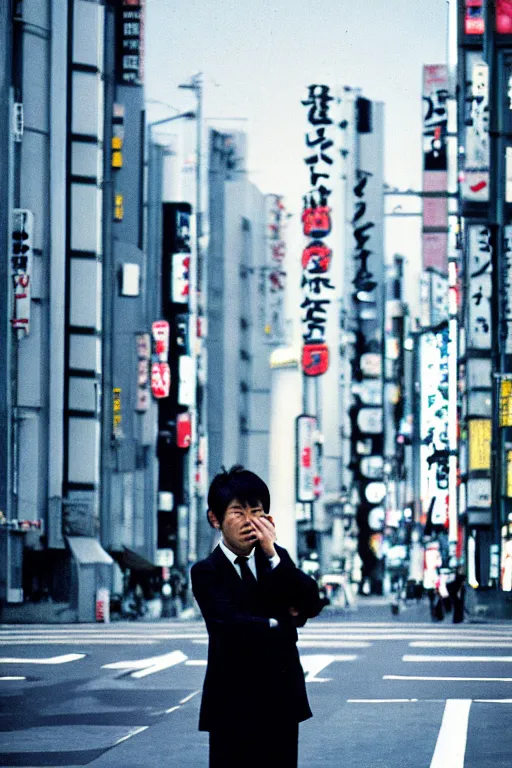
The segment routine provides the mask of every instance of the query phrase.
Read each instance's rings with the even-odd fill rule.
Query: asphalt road
[[[370,599],[355,613],[324,614],[301,630],[300,649],[314,717],[301,726],[299,766],[307,768],[510,768],[512,761],[512,624],[432,624],[427,617],[427,604],[412,607],[398,617],[392,617],[388,606]],[[207,638],[202,621],[135,622],[104,625],[31,626],[0,626],[0,766],[93,766],[97,768],[207,768],[208,735],[197,731],[200,692],[205,669]],[[264,719],[261,724],[250,724],[256,738],[265,738]]]

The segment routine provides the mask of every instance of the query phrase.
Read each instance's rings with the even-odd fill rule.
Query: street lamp
[[[194,326],[196,330],[200,319],[202,329],[206,315],[206,272],[203,255],[202,177],[203,96],[203,85],[202,72],[192,76],[189,82],[180,84],[179,88],[193,91],[196,98],[196,177],[195,181],[196,203],[195,207],[196,225],[195,241],[196,249],[196,260],[190,275],[190,292],[195,310],[195,321]],[[189,488],[190,507],[189,512],[189,563],[195,562],[200,557],[206,556],[208,549],[209,530],[204,516],[198,519],[198,510],[203,504],[201,493],[196,484],[196,478],[199,467],[198,443],[190,449]],[[206,439],[206,387],[198,382],[196,351],[193,354],[196,371],[196,439]],[[198,406],[197,393],[199,386],[203,388]],[[208,469],[204,465],[203,472]]]
[[[146,264],[146,283],[157,285],[160,278],[158,265],[159,261],[158,255],[161,244],[161,219],[159,213],[159,206],[161,202],[162,182],[158,168],[158,163],[156,158],[157,146],[153,139],[153,129],[158,126],[181,119],[188,120],[195,119],[197,114],[193,111],[186,111],[157,120],[147,124],[148,134],[148,201],[146,235],[146,243],[148,255],[148,260]],[[151,302],[151,308],[149,310],[147,292],[144,296],[144,313],[152,316],[155,312],[159,313],[160,308],[154,296]]]
[[[186,111],[188,112],[181,113],[154,121],[148,124],[149,133],[149,137],[150,143],[152,140],[152,132],[154,127],[160,125],[174,121],[180,119],[195,119],[197,114],[193,111]]]

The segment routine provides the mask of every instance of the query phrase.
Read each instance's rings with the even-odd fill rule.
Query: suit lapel
[[[241,587],[242,582],[234,567],[223,552],[218,544],[210,556],[215,566],[224,576],[229,582],[238,587]]]

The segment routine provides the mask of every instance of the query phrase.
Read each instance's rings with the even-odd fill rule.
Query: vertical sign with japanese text
[[[284,343],[285,339],[284,316],[284,295],[286,283],[286,272],[284,268],[284,263],[286,255],[286,243],[284,237],[286,211],[282,197],[274,194],[268,194],[265,201],[266,213],[266,244],[267,256],[265,268],[266,272],[265,278],[264,297],[265,302],[264,325],[266,340],[271,343]]]
[[[465,53],[466,73],[465,85],[466,91],[464,103],[466,112],[464,116],[464,144],[465,148],[464,163],[464,168],[461,181],[461,192],[464,200],[479,202],[486,202],[489,198],[489,79],[488,68],[480,52],[468,51]]]
[[[317,481],[316,479],[318,474],[315,440],[315,435],[317,428],[317,421],[316,417],[304,414],[297,417],[296,422],[296,498],[298,502],[308,503],[315,501],[316,497],[315,488]]]
[[[334,144],[332,136],[334,129],[334,121],[329,115],[331,103],[334,99],[328,85],[308,85],[307,98],[300,103],[308,108],[307,117],[310,128],[305,137],[307,156],[303,159],[309,170],[309,191],[304,197],[302,228],[306,241],[302,256],[302,277],[301,284],[303,300],[300,306],[304,313],[301,318],[303,330],[302,371],[307,376],[319,376],[327,371],[329,364],[329,350],[326,341],[327,310],[331,302],[329,292],[335,288],[330,279],[332,252],[329,239],[332,227],[332,212],[328,202],[332,191],[329,182],[333,166]]]
[[[448,518],[449,484],[448,395],[448,351],[449,333],[447,323],[444,328],[436,333],[430,332],[422,334],[420,350],[421,381],[420,422],[420,437],[421,475],[420,479],[421,499],[424,515],[430,514],[432,525],[445,525]]]
[[[116,66],[118,82],[124,85],[134,85],[139,86],[143,84],[144,76],[144,26],[145,0],[117,0],[116,35]]]
[[[484,225],[469,225],[468,230],[468,248],[467,259],[469,283],[467,300],[468,304],[467,315],[467,345],[468,349],[486,350],[490,352],[491,348],[491,312],[492,290],[492,260],[490,236],[490,229]],[[487,382],[482,382],[482,386],[488,386]]]
[[[150,383],[149,370],[151,355],[151,346],[150,335],[146,333],[136,335],[137,361],[137,390],[136,411],[140,412],[144,412],[148,410],[150,397],[150,391],[149,387]]]
[[[447,137],[448,127],[448,69],[446,65],[428,65],[423,68],[423,229],[422,237],[423,269],[434,268],[445,274],[447,273],[448,205],[447,191],[448,181]]]
[[[30,327],[31,282],[32,272],[32,245],[34,218],[31,211],[23,209],[17,209],[13,210],[11,257],[11,272],[13,284],[13,297],[14,305],[12,310],[11,321],[12,328],[24,335],[28,335]]]

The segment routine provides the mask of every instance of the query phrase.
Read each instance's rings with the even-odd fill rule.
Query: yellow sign
[[[121,194],[115,194],[114,215],[114,219],[117,221],[122,221],[124,216],[124,196]]]
[[[512,426],[512,379],[502,379],[500,390],[500,405],[499,409],[500,421],[500,427],[508,427]]]
[[[113,431],[114,437],[122,437],[122,428],[121,399],[121,388],[113,388]]]
[[[116,150],[112,152],[112,167],[115,168],[121,168],[123,165],[123,159],[122,152],[118,150]]]
[[[512,498],[512,450],[507,450],[507,474],[506,487],[507,491],[506,493],[507,497]]]
[[[491,419],[472,419],[468,421],[469,431],[469,470],[486,470],[490,469],[491,463]]]

